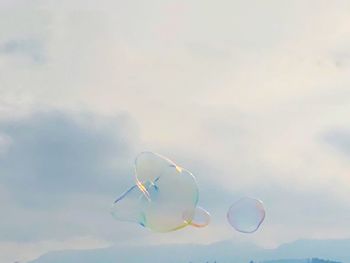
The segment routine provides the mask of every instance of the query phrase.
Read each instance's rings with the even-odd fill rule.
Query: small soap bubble
[[[248,197],[244,197],[233,204],[229,209],[227,213],[227,217],[228,221],[233,228],[238,231],[244,233],[252,233],[258,230],[265,218],[265,211],[264,207],[263,202],[257,199],[252,198]]]

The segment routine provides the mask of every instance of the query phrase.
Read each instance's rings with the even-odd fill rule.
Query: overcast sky
[[[350,238],[350,117],[350,1],[258,1],[140,0],[120,1],[65,0],[59,1],[29,0],[0,0],[0,262],[32,259],[50,250],[103,247],[128,242],[132,244],[183,243],[209,243],[228,239],[253,242],[265,247],[271,247],[300,238]],[[115,222],[108,212],[109,206],[120,192],[133,184],[133,158],[143,150],[156,151],[172,159],[195,174],[200,188],[200,203],[212,213],[212,225],[202,229],[185,228],[181,231],[159,235],[130,224]],[[253,235],[236,234],[226,222],[225,213],[231,203],[245,195],[257,197],[265,202],[267,217],[261,229]]]

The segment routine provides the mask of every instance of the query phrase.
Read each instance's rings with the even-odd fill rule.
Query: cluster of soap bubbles
[[[197,227],[203,227],[209,224],[210,216],[208,212],[202,208],[198,206],[199,194],[197,184],[194,177],[191,172],[179,166],[170,160],[158,154],[150,152],[143,152],[136,157],[135,164],[135,184],[117,199],[113,204],[111,213],[115,219],[125,221],[135,222],[156,232],[166,232],[180,229],[189,225]]]
[[[114,218],[121,221],[125,221],[137,223],[155,232],[166,232],[178,230],[187,226],[204,227],[208,225],[210,221],[210,214],[204,209],[198,206],[199,196],[198,186],[192,173],[176,164],[167,158],[152,152],[143,152],[137,156],[135,163],[135,185],[133,186],[116,199],[112,206],[111,212]],[[234,203],[229,209],[227,213],[227,219],[231,226],[236,230],[243,233],[252,233],[256,231],[262,223],[265,217],[265,210],[262,201],[253,198],[245,197]]]

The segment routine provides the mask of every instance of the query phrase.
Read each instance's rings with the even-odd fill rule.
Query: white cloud
[[[36,39],[45,60],[41,65],[33,65],[24,60],[0,54],[0,116],[10,118],[17,112],[28,112],[41,108],[57,108],[72,111],[91,111],[106,115],[115,115],[121,111],[128,112],[139,124],[141,136],[140,150],[146,148],[158,151],[184,162],[184,166],[202,172],[197,175],[199,180],[212,182],[219,188],[232,193],[232,198],[244,193],[256,195],[267,200],[274,220],[266,222],[263,232],[254,237],[259,242],[273,244],[301,237],[350,236],[348,224],[338,218],[347,218],[349,158],[331,149],[321,138],[329,130],[350,128],[348,113],[350,109],[349,74],[349,3],[345,1],[271,1],[267,2],[223,1],[179,1],[172,3],[165,1],[105,1],[60,1],[24,3],[11,8],[5,7],[0,14],[6,23],[0,23],[1,43],[23,39]],[[311,206],[319,200],[315,197],[324,192],[328,193],[329,208],[337,204],[336,217],[327,217],[327,222],[313,222],[299,213],[304,207],[299,205],[302,200],[294,201],[298,195],[313,199],[305,204]],[[232,234],[223,227],[218,231],[204,230],[208,242],[228,237]],[[282,200],[290,205],[291,216],[297,214],[308,223],[297,220],[286,223],[279,221],[285,211]],[[292,189],[291,193],[280,191],[286,186]],[[195,167],[199,162],[209,170]],[[177,240],[184,240],[183,234],[178,234]],[[318,212],[310,215],[317,218]]]

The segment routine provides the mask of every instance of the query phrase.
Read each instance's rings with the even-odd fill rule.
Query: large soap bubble
[[[230,207],[228,211],[227,216],[228,221],[233,228],[240,232],[245,233],[252,233],[258,230],[265,218],[265,210],[262,201],[252,198],[248,197],[244,197],[236,202]]]
[[[209,222],[209,214],[203,208],[197,208],[199,192],[194,176],[187,170],[180,167],[168,159],[158,154],[150,152],[143,152],[135,159],[136,184],[118,198],[113,204],[111,214],[118,220],[134,222],[138,223],[156,232],[164,232],[173,231],[189,225],[200,227],[207,225]]]

